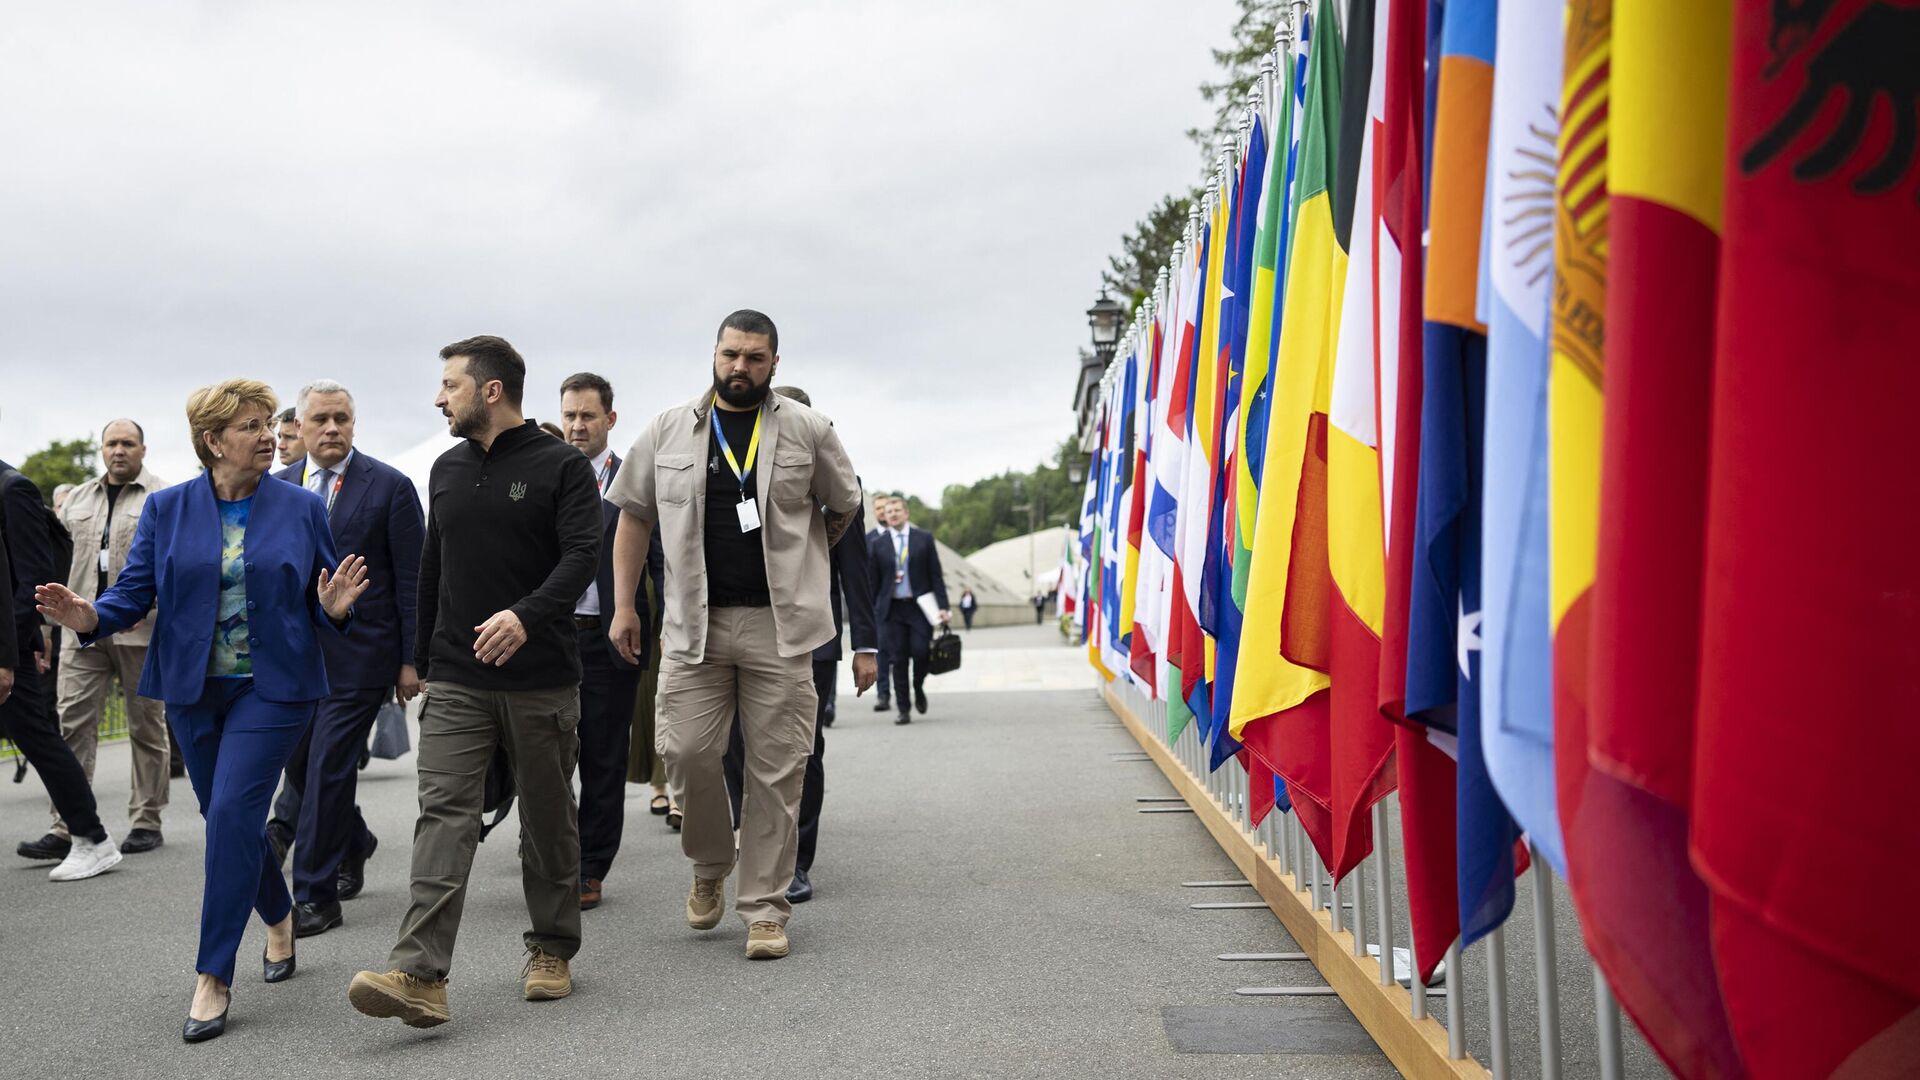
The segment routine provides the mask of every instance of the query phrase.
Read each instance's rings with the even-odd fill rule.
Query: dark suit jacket
[[[613,563],[615,536],[621,512],[617,505],[605,499],[603,494],[601,505],[604,531],[599,564],[596,574],[595,585],[603,625],[609,623],[616,609]],[[612,665],[622,669],[645,668],[648,664],[653,640],[657,635],[658,615],[648,610],[646,581],[642,580],[636,587],[635,606],[646,626],[653,632],[644,635],[638,665],[629,665],[607,641],[607,649]],[[656,528],[652,533],[645,573],[654,580],[655,595],[663,595],[663,557]],[[610,454],[608,462],[608,489],[621,466],[623,460],[616,454]]]
[[[417,603],[417,581],[424,535],[424,515],[414,486],[404,474],[360,451],[355,450],[328,519],[338,555],[358,554],[367,561],[368,587],[354,605],[355,624],[353,635],[324,635],[320,643],[333,690],[394,687],[402,664],[412,664]],[[277,478],[302,487],[305,458],[275,474]]]
[[[843,592],[845,596],[844,612],[851,614],[851,646],[856,650],[877,648],[877,627],[873,617],[872,581],[864,525],[864,506],[855,510],[855,519],[830,550],[830,600],[834,616],[836,633],[833,639],[814,650],[815,661],[834,662],[842,659],[841,640],[847,615],[843,613]]]
[[[193,704],[204,695],[220,596],[222,529],[211,476],[203,472],[197,479],[152,493],[145,504],[121,576],[94,602],[100,625],[78,638],[82,648],[134,624],[158,609],[137,695],[176,705]],[[322,642],[341,634],[318,603],[318,571],[338,566],[323,500],[297,486],[265,480],[254,494],[245,542],[245,570],[253,685],[261,700],[282,703],[314,702],[330,695]]]
[[[947,610],[949,606],[937,549],[931,534],[920,528],[908,525],[908,579],[910,598],[899,602],[918,607],[913,598],[932,591],[940,609]],[[885,623],[894,603],[894,575],[897,556],[891,529],[881,529],[868,538],[868,554],[876,623]]]
[[[6,610],[0,613],[0,666],[32,671],[34,646],[40,639],[40,622],[34,602],[35,586],[65,579],[55,576],[55,558],[39,491],[24,475],[9,477],[0,493],[0,587],[6,591]],[[0,472],[11,467],[0,461]]]

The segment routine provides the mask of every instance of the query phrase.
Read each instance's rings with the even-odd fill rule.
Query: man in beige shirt
[[[644,625],[632,601],[640,581],[651,529],[660,528],[665,565],[665,610],[657,740],[672,788],[683,793],[682,849],[695,865],[686,916],[694,929],[710,930],[721,921],[725,880],[735,866],[736,850],[722,766],[732,720],[739,715],[745,758],[735,911],[748,926],[747,957],[768,960],[788,955],[786,890],[796,866],[798,809],[805,763],[813,747],[816,704],[810,655],[836,633],[829,601],[829,547],[854,518],[861,497],[855,471],[828,418],[795,401],[767,393],[778,364],[778,329],[760,312],[740,310],[727,317],[717,335],[710,390],[657,416],[638,438],[606,497],[621,509],[614,554],[616,612],[608,635],[629,662],[640,654]]]
[[[64,634],[57,679],[57,706],[63,735],[91,782],[96,766],[98,735],[112,680],[117,677],[126,706],[127,726],[132,748],[130,830],[118,847],[125,854],[146,852],[162,845],[161,812],[168,802],[171,747],[162,704],[136,695],[152,625],[152,616],[90,649],[79,649],[73,634]],[[92,601],[121,575],[147,496],[167,485],[145,469],[144,431],[133,419],[118,419],[106,425],[101,437],[104,475],[79,484],[63,503],[57,515],[73,537],[74,555],[66,580],[72,591]],[[58,848],[69,845],[68,831],[56,812],[50,834],[36,843]]]

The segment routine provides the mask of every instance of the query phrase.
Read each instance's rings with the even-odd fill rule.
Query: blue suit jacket
[[[320,645],[333,690],[391,688],[397,683],[400,665],[413,663],[418,574],[424,534],[424,517],[415,488],[405,474],[359,451],[354,452],[328,520],[336,551],[366,559],[369,586],[355,603],[353,635],[321,634]],[[273,475],[300,488],[307,463],[304,459]]]
[[[135,624],[157,607],[157,615],[137,694],[178,706],[197,702],[205,691],[218,605],[222,534],[211,477],[204,473],[196,479],[150,494],[143,509],[122,574],[95,602],[100,621],[94,632],[79,636],[82,647]],[[286,703],[316,701],[330,694],[320,640],[340,634],[317,601],[318,572],[338,565],[322,499],[312,493],[264,477],[254,497],[245,542],[249,635],[254,691],[264,700]]]

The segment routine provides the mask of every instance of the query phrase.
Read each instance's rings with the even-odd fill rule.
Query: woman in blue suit
[[[206,855],[196,990],[182,1036],[193,1043],[224,1033],[236,954],[251,909],[269,926],[262,971],[268,983],[294,973],[292,900],[265,834],[267,808],[282,770],[328,688],[317,634],[344,633],[353,601],[368,587],[363,559],[350,555],[336,563],[324,502],[296,485],[261,481],[276,458],[272,418],[278,402],[266,384],[240,378],[200,389],[186,403],[194,447],[206,470],[195,480],[152,493],[142,511],[124,571],[115,584],[92,603],[55,583],[37,589],[40,613],[78,633],[83,647],[138,622],[158,606],[138,694],[162,700],[206,822]]]

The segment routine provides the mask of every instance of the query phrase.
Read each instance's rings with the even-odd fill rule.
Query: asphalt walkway
[[[626,839],[601,908],[587,914],[573,998],[532,1005],[518,995],[523,911],[511,825],[480,849],[451,986],[452,1023],[425,1032],[358,1016],[345,999],[354,970],[382,966],[403,912],[415,798],[411,759],[375,763],[361,776],[361,806],[382,844],[342,928],[300,943],[298,976],[274,987],[258,981],[259,925],[244,940],[228,1035],[189,1047],[177,1035],[191,990],[203,847],[191,788],[175,780],[163,847],[93,881],[58,886],[10,853],[16,841],[42,832],[45,794],[35,779],[0,786],[0,939],[5,939],[10,1003],[0,1013],[0,1075],[48,1077],[310,1077],[342,1075],[483,1078],[535,1075],[674,1077],[1371,1077],[1396,1075],[1337,999],[1247,1000],[1231,992],[1249,983],[1318,981],[1309,965],[1221,964],[1215,954],[1294,948],[1267,910],[1191,912],[1194,899],[1253,898],[1250,890],[1184,890],[1179,882],[1238,876],[1191,814],[1137,814],[1135,797],[1171,791],[1092,691],[1083,653],[1064,647],[1051,625],[974,631],[962,672],[931,681],[932,712],[906,728],[843,695],[841,721],[828,733],[828,788],[813,902],[795,909],[790,959],[762,964],[743,959],[745,931],[731,916],[710,934],[689,931],[681,911],[690,869],[639,787],[630,787]],[[127,749],[103,748],[97,789],[115,835],[124,831]]]

